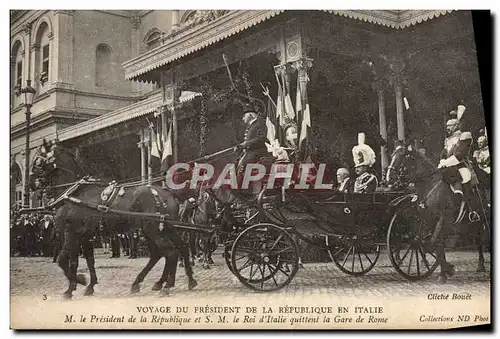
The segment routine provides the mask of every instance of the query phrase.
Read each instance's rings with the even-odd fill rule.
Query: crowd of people
[[[22,215],[15,220],[12,220],[11,229],[11,254],[13,255],[17,254],[21,256],[25,256],[29,257],[34,256],[53,257],[55,262],[57,257],[59,248],[57,240],[56,230],[54,226],[53,216],[49,215],[43,215],[39,213],[32,213]]]
[[[59,231],[55,226],[53,216],[48,214],[35,213],[22,214],[18,218],[12,219],[11,228],[11,256],[33,257],[38,256],[51,258],[55,263],[60,250],[61,242]],[[132,259],[148,256],[148,250],[146,241],[140,229],[136,229],[118,232],[108,227],[101,221],[96,227],[92,240],[93,248],[102,248],[104,254],[111,254],[110,258],[118,258],[123,255]],[[84,256],[83,251],[81,251],[82,258]]]

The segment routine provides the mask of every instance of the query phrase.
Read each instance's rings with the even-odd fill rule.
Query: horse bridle
[[[414,157],[414,155],[416,155],[421,158],[424,162],[432,168],[436,167],[435,166],[429,158],[423,154],[415,150],[414,149],[410,150],[407,149],[408,154],[405,155],[406,158]],[[392,159],[391,163],[388,167],[388,169],[396,171],[397,169],[396,167],[392,166],[394,162],[394,157],[399,150],[406,148],[403,146],[397,146],[395,150],[393,151],[392,155]],[[440,171],[440,169],[436,169],[431,172],[431,173],[413,178],[413,181],[420,181],[434,175]]]

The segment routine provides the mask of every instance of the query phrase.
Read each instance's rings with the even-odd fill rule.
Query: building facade
[[[16,92],[29,76],[34,82],[37,92],[33,112],[31,149],[37,149],[43,137],[57,139],[68,147],[78,148],[93,163],[97,164],[103,176],[122,180],[138,177],[144,182],[152,179],[160,168],[160,161],[153,154],[154,145],[149,126],[154,121],[172,131],[173,153],[170,162],[192,159],[230,146],[241,140],[243,131],[240,121],[243,110],[233,89],[249,97],[268,102],[261,85],[268,87],[272,98],[278,98],[279,84],[294,98],[298,88],[303,99],[310,105],[311,129],[307,147],[316,160],[329,163],[333,168],[352,164],[351,151],[359,132],[367,134],[367,141],[377,152],[379,174],[387,165],[392,140],[422,139],[429,155],[437,157],[441,149],[447,113],[460,104],[467,106],[466,121],[474,135],[485,126],[471,15],[469,11],[292,11],[280,10],[244,11],[156,11],[22,11],[11,18],[12,85],[11,136],[13,162],[23,174],[23,108]],[[24,179],[21,175],[13,179],[19,192]]]

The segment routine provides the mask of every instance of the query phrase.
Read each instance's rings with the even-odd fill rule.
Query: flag
[[[279,120],[279,125],[283,126],[284,125],[285,125],[284,115],[283,98],[283,91],[280,83],[278,80],[278,96],[276,101],[277,105],[276,110],[276,115]]]
[[[164,142],[164,148],[162,158],[162,162],[164,162],[167,158],[169,156],[173,154],[172,139],[172,128],[173,126],[171,125],[168,132],[166,139]]]
[[[162,143],[160,137],[160,136],[153,123],[150,123],[149,127],[151,132],[150,134],[152,147],[151,148],[151,155],[158,158],[161,158],[162,148]]]
[[[300,136],[299,141],[299,149],[303,139],[304,141],[307,137],[307,131],[308,127],[311,127],[310,116],[310,111],[309,104],[306,104],[306,107],[304,111],[302,120]]]
[[[291,99],[290,95],[288,92],[285,97],[285,111],[288,117],[293,120],[294,118],[295,120],[295,113]]]
[[[302,102],[300,86],[300,80],[298,76],[297,88],[296,99],[296,111],[298,115],[301,110],[302,112]]]

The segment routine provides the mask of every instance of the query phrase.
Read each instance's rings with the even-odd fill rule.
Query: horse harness
[[[157,190],[149,186],[152,195],[155,201],[156,213],[139,212],[135,212],[116,209],[111,208],[110,206],[117,197],[122,197],[125,193],[125,187],[117,184],[116,181],[111,182],[101,193],[101,203],[97,204],[83,201],[71,195],[83,185],[103,185],[102,181],[91,178],[84,178],[75,183],[50,205],[46,208],[54,208],[59,204],[66,201],[76,205],[86,207],[90,209],[97,210],[103,213],[109,213],[122,215],[150,217],[160,220],[159,226],[159,230],[163,231],[165,227],[165,218],[171,215],[167,211],[167,203],[162,199]]]

